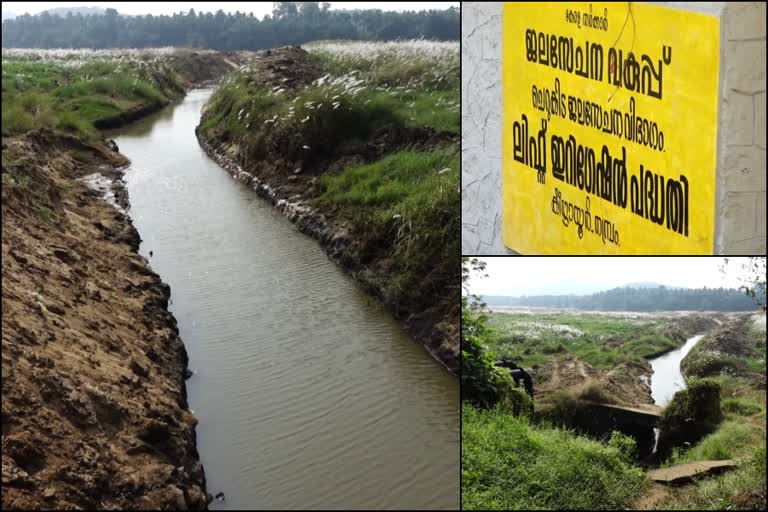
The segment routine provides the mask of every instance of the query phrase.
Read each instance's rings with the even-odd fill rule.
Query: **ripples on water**
[[[115,141],[133,163],[126,174],[134,222],[144,241],[140,250],[146,257],[152,249],[151,265],[172,288],[172,308],[196,373],[187,383],[190,405],[199,419],[198,446],[207,476],[209,493],[225,492],[227,501],[210,505],[216,508],[459,508],[459,383],[412,341],[382,307],[359,290],[353,281],[328,260],[316,242],[297,232],[287,220],[207,158],[197,144],[193,131],[209,91],[192,91],[180,105],[120,132]]]

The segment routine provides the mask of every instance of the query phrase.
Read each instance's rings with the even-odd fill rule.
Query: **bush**
[[[514,386],[511,377],[503,376],[502,379],[508,381],[500,394],[499,408],[514,416],[532,416],[534,409],[533,403],[531,399],[525,391]]]
[[[691,443],[697,442],[705,436],[715,431],[723,417],[720,405],[720,386],[714,381],[707,379],[690,379],[687,389],[677,392],[663,413],[659,424],[662,434],[661,443],[663,451],[667,451],[686,442]]]
[[[608,446],[616,450],[621,456],[625,462],[630,463],[634,460],[637,455],[637,447],[635,439],[618,431],[613,431],[609,440]]]

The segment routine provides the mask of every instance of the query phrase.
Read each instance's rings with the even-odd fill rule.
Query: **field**
[[[647,356],[682,345],[680,338],[675,339],[672,327],[673,319],[668,317],[631,314],[621,315],[561,313],[493,313],[489,316],[491,333],[487,344],[498,356],[511,358],[524,366],[542,365],[557,358],[577,357],[596,368],[608,369],[624,361],[638,361]]]

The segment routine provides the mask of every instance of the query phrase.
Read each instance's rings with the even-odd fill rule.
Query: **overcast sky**
[[[678,287],[739,287],[740,266],[747,258],[730,258],[726,275],[719,270],[724,258],[714,257],[672,258],[644,257],[490,257],[481,259],[487,262],[487,278],[471,277],[470,292],[480,295],[500,295],[517,296],[527,294],[591,293],[631,283],[651,282]]]
[[[248,13],[253,12],[259,19],[272,12],[273,2],[2,2],[2,12],[9,11],[17,15],[26,13],[36,14],[45,10],[57,7],[90,6],[111,7],[124,14],[170,14],[181,11],[187,12],[190,8],[194,8],[197,12],[214,12],[219,9],[228,12],[240,11]],[[330,2],[332,9],[376,9],[401,11],[408,10],[445,9],[452,6],[459,6],[460,2]]]

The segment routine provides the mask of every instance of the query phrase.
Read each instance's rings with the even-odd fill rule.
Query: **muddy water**
[[[651,377],[651,385],[652,397],[657,405],[664,407],[669,403],[676,392],[685,388],[685,380],[681,372],[680,363],[695,345],[705,335],[701,334],[692,337],[687,340],[683,346],[678,349],[668,352],[656,358],[649,360],[654,372]]]
[[[112,136],[133,164],[126,173],[133,220],[143,239],[141,251],[172,290],[172,308],[196,374],[187,381],[190,407],[199,419],[198,448],[206,471],[209,493],[224,492],[225,501],[212,503],[212,509],[283,508],[459,508],[459,383],[414,343],[384,309],[361,292],[353,281],[328,260],[315,241],[303,235],[255,194],[236,182],[203,154],[193,133],[209,91],[192,91],[183,102]]]

